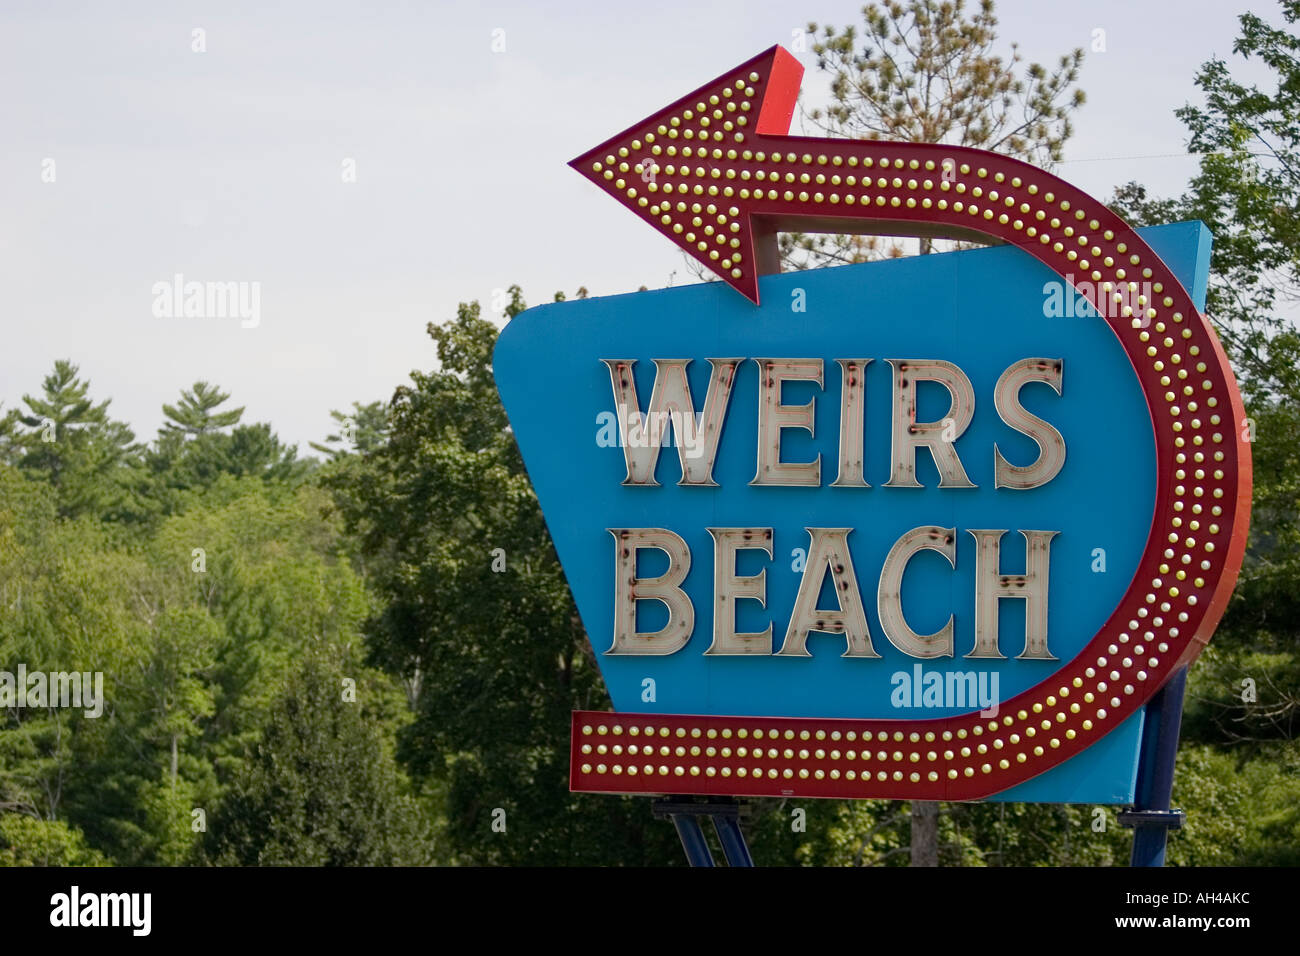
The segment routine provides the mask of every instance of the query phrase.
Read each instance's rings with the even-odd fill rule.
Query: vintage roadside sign
[[[1043,170],[997,154],[939,145],[826,140],[786,135],[803,70],[778,46],[745,63],[576,159],[574,168],[714,271],[724,282],[542,306],[519,315],[503,330],[493,362],[501,394],[616,711],[574,714],[571,787],[596,792],[1125,803],[1133,800],[1144,704],[1204,647],[1224,609],[1243,557],[1251,477],[1240,395],[1219,343],[1203,315],[1210,237],[1197,222],[1134,230],[1099,202]],[[778,275],[775,233],[794,230],[977,238],[993,247]]]

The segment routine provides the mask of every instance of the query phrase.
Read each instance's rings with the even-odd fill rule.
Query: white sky
[[[532,305],[584,284],[596,295],[691,282],[680,252],[566,167],[568,160],[679,96],[807,25],[860,23],[861,0],[605,3],[300,2],[57,3],[5,0],[0,15],[0,277],[5,305],[0,391],[5,410],[35,391],[57,357],[70,357],[142,440],[152,440],[166,403],[197,379],[217,382],[247,409],[245,422],[266,421],[301,450],[330,431],[329,409],[390,396],[411,370],[436,364],[424,324],[450,319],[459,301],[492,299],[493,290],[518,282]],[[1177,193],[1195,168],[1173,110],[1196,97],[1193,74],[1212,54],[1228,58],[1245,0],[1094,1],[1000,0],[1000,36],[1018,42],[1026,59],[1049,63],[1073,47],[1090,48],[1096,27],[1106,30],[1106,52],[1088,52],[1079,85],[1088,93],[1060,174],[1103,199],[1117,183],[1138,178],[1158,194]],[[238,318],[157,318],[151,286],[178,273],[190,280],[260,282],[260,324],[244,329]],[[806,52],[805,99],[818,103],[823,84]],[[1280,23],[1274,4],[1254,2],[1248,7]],[[205,30],[206,53],[191,51],[193,29]],[[342,182],[342,163],[356,162],[356,183]],[[45,159],[54,159],[55,182],[41,182]],[[496,29],[504,30],[505,52],[491,52]]]

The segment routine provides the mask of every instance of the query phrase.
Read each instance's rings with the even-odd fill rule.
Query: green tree
[[[266,482],[294,485],[305,479],[312,469],[312,461],[298,458],[296,446],[285,446],[267,423],[239,424],[245,408],[218,410],[229,398],[229,394],[202,380],[182,392],[178,403],[162,405],[166,420],[146,458],[149,476],[148,505],[154,514],[162,516],[174,513],[180,505],[180,493],[187,490],[208,490],[223,476],[259,478]]]
[[[16,465],[22,451],[19,429],[21,422],[20,413],[15,409],[10,409],[0,417],[0,463],[12,465]]]
[[[89,382],[78,378],[79,367],[67,360],[57,360],[52,373],[44,378],[41,396],[24,395],[27,411],[10,420],[11,430],[17,421],[31,429],[15,439],[23,450],[17,464],[33,478],[48,481],[57,492],[60,512],[65,515],[120,516],[130,509],[132,492],[139,478],[139,448],[129,427],[108,415],[109,399],[97,404],[89,397]]]
[[[298,459],[296,446],[285,446],[267,423],[252,425],[238,425],[229,432],[209,431],[187,440],[181,438],[181,432],[162,433],[150,458],[150,467],[154,477],[154,489],[168,514],[176,509],[176,492],[189,489],[200,490],[211,488],[222,476],[257,478],[269,483],[298,484],[311,470],[311,460]]]
[[[1283,0],[1279,9],[1288,27],[1274,27],[1257,14],[1243,14],[1233,52],[1268,68],[1270,80],[1264,87],[1235,80],[1226,60],[1213,58],[1197,73],[1196,84],[1206,98],[1203,106],[1186,106],[1176,112],[1189,130],[1189,150],[1198,157],[1198,169],[1182,197],[1152,198],[1140,184],[1130,183],[1117,190],[1115,205],[1134,222],[1202,219],[1214,235],[1207,309],[1243,382],[1248,418],[1233,429],[1249,447],[1254,471],[1251,536],[1238,587],[1210,650],[1191,672],[1185,737],[1258,755],[1296,738],[1300,723],[1300,460],[1300,335],[1282,309],[1300,290],[1300,42],[1294,27],[1300,20],[1300,0]]]
[[[979,0],[978,9],[968,15],[964,0],[887,0],[863,6],[863,28],[808,25],[819,69],[830,77],[830,103],[804,111],[807,123],[815,133],[836,138],[938,143],[987,149],[1048,166],[1062,159],[1064,145],[1072,133],[1070,115],[1085,102],[1085,93],[1075,86],[1084,54],[1080,48],[1061,56],[1055,69],[1032,63],[1025,66],[1016,44],[1011,42],[1008,55],[1000,54],[994,0]],[[793,233],[780,236],[783,259],[791,267],[808,267],[903,255],[902,246],[871,236],[811,236]],[[923,237],[920,249],[928,252],[933,241]]]
[[[496,391],[490,361],[498,329],[472,303],[460,305],[455,320],[428,330],[437,347],[438,372],[414,372],[393,398],[388,442],[365,459],[365,466],[328,479],[351,529],[358,535],[370,579],[384,606],[368,628],[374,661],[405,680],[416,718],[401,736],[403,758],[422,785],[445,789],[448,843],[456,860],[468,863],[663,863],[681,859],[672,826],[653,820],[644,801],[572,795],[567,786],[570,712],[575,708],[608,707],[608,699]],[[511,286],[508,317],[526,307],[519,289]]]
[[[208,434],[195,439],[188,453],[177,466],[183,481],[190,481],[189,487],[205,486],[221,474],[256,477],[268,481],[293,482],[304,477],[309,470],[308,462],[298,459],[296,446],[285,446],[267,423],[237,426],[228,434]]]
[[[361,625],[374,606],[352,566],[327,494],[307,483],[219,473],[207,486],[177,491],[174,513],[127,537],[113,521],[60,516],[57,488],[0,464],[0,625],[0,670],[101,672],[105,701],[101,715],[88,717],[81,708],[17,707],[0,712],[0,834],[0,860],[79,861],[76,839],[114,863],[175,864],[201,859],[191,810],[216,807],[243,773],[304,650],[321,646],[361,654]],[[367,688],[363,718],[371,737],[392,752],[397,729],[408,718],[400,689],[394,680],[358,668]],[[11,816],[35,820],[41,827],[12,821]]]
[[[1204,106],[1187,105],[1176,112],[1188,129],[1190,150],[1200,163],[1184,195],[1173,198],[1149,197],[1142,184],[1131,182],[1117,190],[1113,206],[1137,223],[1199,218],[1214,233],[1211,278],[1206,305],[1251,398],[1278,397],[1294,402],[1300,395],[1300,336],[1279,309],[1300,294],[1300,119],[1300,38],[1295,31],[1300,18],[1300,0],[1284,0],[1278,5],[1288,27],[1275,27],[1254,13],[1240,16],[1241,30],[1232,51],[1246,61],[1254,60],[1269,70],[1273,81],[1265,88],[1235,79],[1226,61],[1217,57],[1204,64],[1194,80],[1205,99]]]
[[[231,397],[216,386],[203,381],[197,381],[191,389],[183,390],[180,401],[175,405],[163,404],[163,411],[169,421],[164,424],[164,431],[177,431],[187,436],[197,437],[219,430],[232,427],[238,424],[244,411],[244,407],[218,412],[217,408]]]
[[[87,518],[71,521],[58,517],[55,489],[26,479],[7,466],[0,466],[0,596],[6,613],[0,616],[0,668],[13,674],[21,663],[31,672],[100,673],[105,702],[98,717],[83,697],[83,707],[33,706],[7,708],[0,716],[0,808],[49,821],[63,820],[85,833],[93,846],[96,840],[75,812],[80,793],[77,776],[97,761],[98,744],[113,723],[112,698],[115,686],[144,642],[145,630],[132,604],[143,567],[137,558],[112,543],[99,526]]]
[[[351,412],[331,411],[330,415],[338,427],[338,431],[327,436],[324,444],[311,443],[312,448],[326,455],[329,459],[334,460],[353,452],[363,455],[370,453],[381,446],[387,438],[388,420],[386,405],[378,401],[363,405],[354,400]]]
[[[0,818],[0,866],[60,866],[106,866],[108,861],[99,853],[89,846],[80,832],[61,821],[50,821],[19,814],[2,814]]]
[[[375,723],[363,717],[367,687],[357,687],[358,699],[349,702],[342,691],[345,676],[352,670],[318,652],[308,653],[274,706],[269,724],[249,761],[214,816],[210,837],[211,855],[217,862],[245,865],[308,865],[317,866],[422,864],[431,862],[432,843],[421,807],[408,792],[391,750]]]

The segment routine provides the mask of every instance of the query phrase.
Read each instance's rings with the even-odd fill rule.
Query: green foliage
[[[132,492],[139,479],[138,447],[134,443],[134,433],[123,423],[108,417],[109,400],[95,404],[89,396],[89,383],[79,378],[77,365],[60,359],[43,382],[41,396],[24,395],[25,413],[14,413],[8,420],[10,462],[17,465],[31,477],[46,481],[56,490],[59,512],[66,516],[121,517],[131,511]],[[27,431],[18,430],[18,425],[27,426]]]
[[[1114,807],[1004,803],[941,804],[938,820],[938,856],[940,866],[1109,866],[1127,863],[1131,835],[1117,826]],[[911,858],[909,803],[897,801],[783,801],[756,801],[751,837],[756,863],[772,865],[847,866],[908,866]],[[795,810],[803,810],[803,832],[794,831]]]
[[[344,699],[344,678],[359,671],[312,649],[289,677],[287,686],[274,705],[258,745],[216,813],[209,842],[213,859],[224,864],[317,866],[422,864],[430,862],[430,837],[421,806],[405,791],[404,781],[379,725],[363,715],[368,688],[358,687],[355,701]]]
[[[888,1],[863,7],[864,29],[823,27],[813,46],[820,68],[831,76],[831,103],[807,114],[820,131],[837,138],[883,139],[968,146],[1049,163],[1060,160],[1064,143],[1072,133],[1068,114],[1086,101],[1082,90],[1071,91],[1084,56],[1081,48],[1062,56],[1055,71],[1032,63],[1018,76],[1022,59],[1014,43],[1007,59],[995,52],[998,40],[993,0],[981,0],[978,11],[967,17],[963,0],[944,2],[937,0]],[[813,22],[807,31],[817,37],[819,27]]]
[[[240,425],[244,409],[216,410],[230,398],[215,385],[197,381],[192,389],[183,390],[178,404],[162,406],[168,420],[160,430],[156,442],[143,456],[147,475],[142,496],[142,505],[154,522],[189,507],[182,499],[213,494],[215,487],[229,478],[254,477],[269,485],[297,486],[312,473],[312,461],[298,458],[296,446],[284,446],[267,423]]]
[[[370,578],[384,605],[369,627],[373,660],[404,680],[414,701],[416,720],[402,735],[402,755],[422,782],[446,781],[447,842],[461,862],[531,864],[676,861],[672,828],[652,822],[643,802],[572,796],[567,791],[569,713],[575,708],[609,706],[594,660],[497,395],[490,365],[497,329],[474,303],[460,305],[455,321],[430,328],[441,370],[417,373],[393,396],[389,442],[365,457],[365,468],[329,479],[349,526],[357,533]],[[504,809],[508,837],[491,830],[493,810]],[[510,316],[525,308],[519,288],[511,286]],[[493,571],[494,549],[502,549],[505,571]]]
[[[162,465],[162,484],[171,490],[207,489],[223,475],[256,477],[269,482],[297,482],[307,473],[309,465],[297,458],[296,446],[284,446],[273,433],[268,424],[240,425],[229,432],[208,431],[184,442],[179,448],[165,448],[175,456]]]
[[[982,0],[970,15],[963,0],[888,0],[863,6],[863,28],[808,25],[819,69],[830,77],[830,103],[804,112],[813,133],[837,138],[941,143],[986,149],[1050,166],[1062,158],[1064,144],[1072,134],[1071,114],[1085,103],[1085,93],[1075,86],[1084,54],[1080,48],[1061,56],[1052,70],[1034,62],[1025,66],[1014,42],[1006,55],[1000,54],[994,0]],[[899,244],[873,236],[810,236],[792,233],[780,236],[783,257],[791,267],[802,268],[904,254]],[[922,240],[921,251],[929,251],[931,240]]]
[[[1272,747],[1272,752],[1259,759],[1243,760],[1209,746],[1183,746],[1179,754],[1174,794],[1175,805],[1189,808],[1187,825],[1169,838],[1168,861],[1171,865],[1195,866],[1296,865],[1300,862],[1300,765],[1300,750],[1293,741]]]
[[[268,728],[284,729],[280,710],[295,666],[308,651],[353,659],[364,653],[361,625],[375,606],[353,565],[328,494],[306,480],[311,476],[265,425],[238,426],[238,415],[216,409],[227,396],[202,382],[185,394],[151,449],[135,449],[119,470],[140,477],[148,466],[148,483],[137,488],[149,511],[69,508],[67,477],[82,468],[80,435],[105,425],[107,403],[93,405],[70,363],[58,363],[41,399],[27,400],[34,416],[57,417],[47,444],[13,415],[6,417],[23,444],[14,465],[0,464],[0,635],[0,669],[100,674],[104,703],[99,716],[77,707],[13,707],[0,714],[0,859],[15,863],[38,861],[173,865],[206,859],[194,810],[210,810],[252,773]],[[368,748],[349,798],[384,805],[394,788],[409,789],[392,756],[397,728],[408,720],[403,694],[395,681],[359,666],[354,673],[366,695],[341,727]],[[425,861],[434,846],[421,829],[396,830],[410,844],[386,861]],[[294,841],[290,830],[280,826],[272,858]],[[120,490],[119,473],[107,472],[98,480]],[[412,805],[405,793],[394,807]]]
[[[1300,286],[1300,38],[1294,30],[1300,19],[1300,0],[1281,0],[1280,11],[1289,28],[1272,26],[1255,13],[1240,16],[1241,32],[1233,45],[1234,54],[1266,65],[1273,75],[1273,87],[1264,89],[1235,80],[1226,61],[1216,57],[1202,66],[1194,81],[1206,100],[1204,106],[1186,106],[1176,112],[1189,131],[1189,150],[1199,158],[1199,168],[1184,195],[1173,199],[1148,198],[1143,186],[1131,182],[1117,191],[1115,207],[1136,223],[1199,218],[1214,234],[1212,273],[1207,305],[1254,405],[1264,396],[1283,396],[1293,404],[1300,395],[1300,335],[1276,310],[1282,301],[1293,299]]]
[[[1117,190],[1116,207],[1136,223],[1200,218],[1215,234],[1207,307],[1243,384],[1248,418],[1233,429],[1252,455],[1254,476],[1251,533],[1239,585],[1209,652],[1191,673],[1186,738],[1231,747],[1248,755],[1279,741],[1295,741],[1300,716],[1300,477],[1300,335],[1279,309],[1300,291],[1300,38],[1294,31],[1300,18],[1300,0],[1283,0],[1279,7],[1288,27],[1274,27],[1256,14],[1243,14],[1233,52],[1268,66],[1273,78],[1267,89],[1237,81],[1222,58],[1206,62],[1195,78],[1206,104],[1177,110],[1189,133],[1189,149],[1199,157],[1199,168],[1183,197],[1151,199],[1138,183]],[[1249,699],[1245,680],[1254,684],[1254,700]]]
[[[388,423],[386,406],[381,402],[373,402],[363,405],[354,400],[351,413],[331,411],[330,416],[340,426],[338,432],[327,436],[325,444],[311,443],[312,448],[335,460],[352,452],[364,455],[381,447],[387,437]]]
[[[109,864],[104,857],[86,844],[84,837],[79,832],[62,821],[44,820],[21,814],[7,813],[0,816],[0,866],[104,866]]]
[[[222,412],[214,410],[230,398],[229,394],[206,382],[198,381],[190,390],[183,390],[180,402],[176,405],[164,404],[163,411],[169,421],[163,425],[165,431],[177,431],[188,436],[201,436],[215,430],[231,427],[238,423],[244,411],[243,407]]]

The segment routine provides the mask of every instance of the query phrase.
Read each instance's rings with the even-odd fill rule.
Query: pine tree
[[[178,507],[177,493],[186,489],[207,489],[223,475],[260,477],[266,480],[297,480],[306,474],[311,462],[297,458],[297,446],[285,446],[267,423],[240,425],[245,407],[217,411],[231,397],[215,385],[200,380],[183,392],[177,404],[163,404],[165,422],[147,459],[152,479],[151,500],[166,514]]]
[[[331,411],[330,416],[339,427],[337,432],[327,436],[324,444],[312,442],[310,447],[334,460],[353,452],[364,455],[381,446],[386,439],[388,430],[387,409],[383,402],[376,401],[363,405],[354,400],[351,412]]]
[[[991,150],[1047,166],[1060,160],[1064,144],[1072,134],[1070,114],[1085,103],[1085,92],[1074,87],[1084,55],[1080,48],[1061,56],[1054,70],[1032,62],[1021,71],[1022,58],[1013,42],[1006,57],[999,53],[994,0],[981,0],[976,11],[967,16],[964,0],[888,0],[863,8],[864,28],[808,25],[819,69],[831,77],[831,103],[804,112],[811,133],[839,138],[940,143]],[[854,262],[904,254],[901,246],[872,236],[811,236],[791,233],[780,236],[783,257],[790,268]],[[922,238],[921,251],[928,251],[933,240]]]
[[[200,380],[190,390],[183,390],[178,405],[163,405],[163,412],[170,421],[164,424],[164,430],[179,431],[188,436],[201,436],[211,432],[237,425],[243,415],[244,407],[215,413],[215,409],[231,397],[216,386]]]
[[[68,517],[86,513],[98,516],[122,516],[138,478],[140,448],[130,427],[109,417],[110,399],[96,405],[89,396],[89,382],[78,378],[79,368],[68,360],[57,360],[53,372],[44,378],[41,397],[23,396],[27,411],[10,420],[31,429],[15,438],[23,450],[17,464],[31,477],[48,481],[58,492],[61,513]]]

